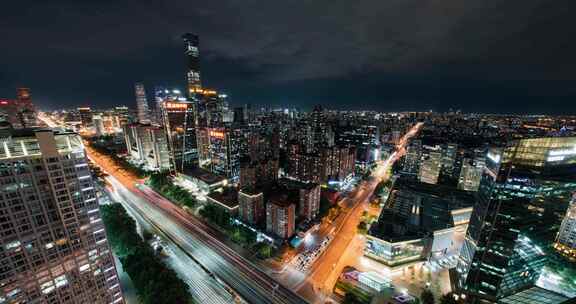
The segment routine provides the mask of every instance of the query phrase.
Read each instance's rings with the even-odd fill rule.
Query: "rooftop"
[[[221,193],[220,192],[216,192],[209,194],[207,198],[211,202],[215,203],[229,210],[232,210],[238,208],[238,196],[236,191],[231,189],[228,189]]]
[[[214,184],[222,182],[226,179],[225,178],[221,176],[212,173],[212,172],[196,167],[185,167],[184,170],[183,175],[198,179],[208,184]]]
[[[307,183],[296,180],[286,178],[282,178],[277,182],[283,186],[289,189],[289,190],[300,189],[307,189],[309,190],[314,188],[318,186],[318,184],[314,183]]]
[[[423,236],[423,232],[418,227],[409,224],[407,217],[400,214],[394,210],[385,208],[382,211],[377,222],[371,225],[368,234],[379,239],[389,242],[400,242],[420,238]]]
[[[402,190],[415,192],[427,195],[444,200],[451,204],[450,209],[457,209],[471,207],[474,205],[475,199],[473,192],[460,190],[450,186],[439,184],[429,184],[405,178],[398,178],[394,185],[394,190]]]
[[[534,286],[534,287],[527,289],[507,297],[503,298],[497,302],[500,304],[557,304],[567,302],[569,298],[551,291],[538,287]]]

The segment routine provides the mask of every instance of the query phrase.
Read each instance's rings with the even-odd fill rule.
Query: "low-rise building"
[[[368,272],[363,272],[359,273],[358,277],[358,281],[362,284],[379,292],[391,286],[391,280],[376,272],[372,271]]]
[[[221,176],[216,175],[206,170],[199,168],[185,168],[185,171],[182,173],[178,173],[177,176],[178,182],[183,186],[189,190],[193,192],[197,192],[202,195],[205,196],[215,191],[220,191],[228,184],[227,179]]]
[[[228,188],[221,192],[216,192],[210,193],[207,197],[207,202],[215,205],[225,210],[231,214],[237,214],[239,207],[238,197],[238,193],[230,188]]]

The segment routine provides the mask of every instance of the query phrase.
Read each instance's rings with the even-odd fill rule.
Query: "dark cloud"
[[[0,13],[0,36],[4,44],[0,49],[0,96],[12,96],[15,86],[26,85],[32,88],[37,101],[46,106],[86,104],[108,105],[121,103],[133,104],[132,84],[141,80],[150,86],[156,84],[183,85],[184,73],[180,34],[189,30],[201,35],[203,76],[207,85],[228,91],[236,102],[306,105],[318,102],[341,108],[367,107],[384,110],[461,108],[487,112],[575,112],[576,44],[572,38],[574,2],[569,0],[546,1],[472,0],[333,0],[267,1],[248,0],[178,1],[22,1],[3,4]]]

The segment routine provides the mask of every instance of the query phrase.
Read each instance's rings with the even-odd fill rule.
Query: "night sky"
[[[230,94],[230,104],[279,105],[300,107],[306,109],[317,103],[336,109],[413,110],[446,110],[450,108],[490,113],[531,113],[576,114],[576,0],[311,0],[307,1],[277,0],[134,1],[112,0],[28,1],[3,1],[0,8],[0,98],[13,98],[17,86],[31,87],[35,104],[45,109],[89,105],[95,108],[123,104],[135,107],[133,83],[143,81],[151,95],[154,84],[185,88],[185,61],[180,35],[186,31],[200,35],[203,84]]]

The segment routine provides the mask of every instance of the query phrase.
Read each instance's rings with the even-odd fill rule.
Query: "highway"
[[[308,303],[302,297],[277,282],[253,263],[247,260],[218,240],[215,231],[153,191],[142,184],[140,180],[118,167],[107,157],[86,146],[86,151],[90,159],[110,175],[108,182],[112,184],[125,203],[129,204],[132,210],[151,223],[177,245],[192,257],[215,278],[222,281],[233,289],[244,300],[250,303],[286,303],[295,304]],[[39,117],[48,125],[54,127],[59,125],[42,113]]]
[[[161,230],[157,229],[155,224],[141,214],[133,205],[138,202],[129,203],[134,199],[122,184],[116,180],[112,175],[106,178],[110,186],[106,190],[111,198],[116,202],[120,202],[131,216],[136,220],[140,227],[148,231],[153,232],[162,237],[163,241],[163,246],[168,255],[164,260],[178,275],[190,287],[189,291],[193,299],[198,303],[215,304],[223,304],[232,303],[236,300],[235,295],[227,290],[221,282],[219,282],[207,272],[188,255],[182,248],[177,245]]]
[[[307,302],[291,291],[276,283],[266,274],[215,238],[212,234],[212,229],[186,213],[176,206],[145,186],[140,186],[133,190],[128,190],[120,183],[111,177],[108,181],[116,188],[119,195],[129,204],[130,208],[151,222],[181,248],[188,253],[206,269],[217,278],[223,281],[237,292],[242,298],[251,303],[305,303]]]

